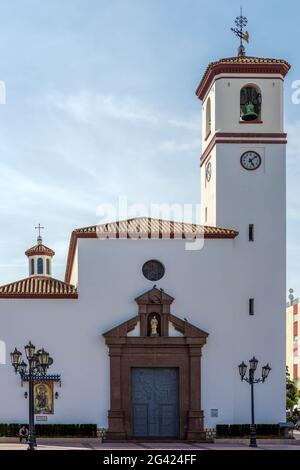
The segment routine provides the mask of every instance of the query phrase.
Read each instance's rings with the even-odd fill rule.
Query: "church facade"
[[[50,423],[93,423],[106,428],[110,439],[155,438],[202,439],[204,428],[213,428],[218,424],[250,423],[250,404],[249,387],[240,380],[238,365],[255,355],[262,365],[269,363],[272,369],[266,382],[256,387],[256,423],[277,423],[285,420],[285,338],[286,192],[285,183],[286,137],[283,119],[283,87],[290,65],[282,60],[241,56],[210,63],[195,93],[202,102],[201,213],[202,225],[142,218],[77,229],[71,234],[65,281],[52,278],[52,259],[55,253],[38,238],[37,244],[27,251],[30,275],[25,279],[0,287],[0,339],[6,343],[8,364],[0,366],[1,395],[0,422],[23,422],[27,420],[26,383],[21,386],[19,377],[14,374],[8,356],[15,346],[20,348],[31,340],[36,347],[44,346],[55,360],[48,373],[61,375],[61,380],[37,385],[42,398],[36,399],[36,420]]]

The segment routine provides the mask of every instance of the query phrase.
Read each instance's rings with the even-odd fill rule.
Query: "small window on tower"
[[[46,261],[46,271],[47,275],[50,275],[50,261],[48,258]]]
[[[208,209],[209,208],[205,207],[205,222],[207,222],[208,218]]]
[[[209,97],[207,102],[206,109],[206,131],[205,136],[206,138],[210,135],[211,131],[211,100]]]
[[[34,258],[32,258],[30,262],[30,275],[34,275]]]
[[[37,263],[37,273],[38,275],[42,275],[44,271],[43,266],[44,262],[43,264],[43,260],[42,258],[38,258]]]
[[[249,241],[253,242],[254,240],[254,224],[249,224]]]
[[[249,315],[252,316],[254,315],[254,298],[250,298],[249,301]]]
[[[262,97],[260,89],[255,85],[246,85],[241,89],[240,96],[240,118],[241,122],[250,122],[252,121],[261,122],[261,117]]]

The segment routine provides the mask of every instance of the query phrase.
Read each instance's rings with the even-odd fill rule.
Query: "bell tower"
[[[233,326],[237,338],[232,338],[235,358],[255,354],[260,360],[269,361],[272,368],[272,379],[276,385],[276,403],[281,416],[285,417],[285,309],[286,283],[286,151],[287,137],[284,127],[284,80],[290,68],[289,63],[281,59],[247,56],[243,42],[249,40],[249,35],[244,29],[245,18],[238,17],[235,32],[241,40],[237,56],[225,58],[209,64],[195,93],[202,103],[201,203],[201,216],[203,225],[222,227],[238,230],[239,234],[234,241],[229,258],[234,270],[234,276],[226,278],[227,267],[220,254],[220,271],[224,273],[224,283],[229,282],[232,292],[221,301],[231,304]],[[239,422],[240,412],[238,406],[234,404],[235,422]],[[241,393],[238,378],[235,383],[236,398]],[[267,391],[267,386],[260,393],[273,393],[274,386]]]
[[[238,229],[243,237],[247,233],[249,225],[255,225],[262,230],[276,229],[278,224],[285,225],[285,172],[286,138],[283,121],[283,95],[284,79],[291,66],[284,60],[245,56],[245,48],[240,46],[238,56],[226,58],[210,63],[196,91],[196,95],[202,101],[202,140],[201,173],[201,224],[206,225],[226,227]],[[249,34],[236,30],[243,37],[249,38]]]

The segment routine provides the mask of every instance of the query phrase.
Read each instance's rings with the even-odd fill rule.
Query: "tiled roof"
[[[184,238],[193,238],[197,236],[207,238],[234,238],[239,234],[235,230],[217,227],[204,226],[188,223],[177,222],[166,220],[149,218],[145,217],[141,217],[127,220],[80,228],[75,230],[77,237],[89,235],[101,238],[113,237],[118,238],[130,238],[132,234],[137,237],[156,238]]]
[[[234,57],[223,58],[209,64],[198,87],[197,86],[196,94],[202,101],[214,77],[219,74],[224,73],[244,73],[279,74],[284,77],[292,66],[287,61],[279,59],[245,56],[236,56]]]
[[[143,217],[137,218],[80,228],[73,231],[70,242],[65,278],[65,282],[70,282],[72,269],[76,248],[78,238],[127,239],[192,239],[198,238],[213,239],[233,239],[239,234],[236,230],[217,227],[204,226],[187,223],[175,222],[166,220]]]
[[[284,64],[290,68],[290,64],[287,61],[280,59],[267,58],[250,56],[236,56],[232,57],[224,58],[218,60],[218,61],[210,63],[208,67],[209,67],[216,64],[223,63],[251,64]]]
[[[25,254],[27,256],[42,255],[46,255],[52,257],[56,254],[55,253],[53,250],[46,246],[42,244],[37,244],[26,251]]]
[[[48,277],[36,276],[34,277],[30,277],[1,286],[0,287],[0,299],[3,298],[77,298],[77,291],[75,287],[62,281]]]

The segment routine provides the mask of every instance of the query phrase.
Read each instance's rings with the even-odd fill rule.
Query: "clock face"
[[[143,274],[148,280],[153,281],[157,281],[161,279],[164,275],[165,273],[165,269],[163,265],[159,261],[155,260],[150,260],[145,263],[142,268]]]
[[[206,167],[206,180],[209,182],[211,178],[212,172],[212,167],[211,162],[209,162]]]
[[[240,162],[243,168],[247,170],[255,170],[259,168],[261,164],[262,160],[260,155],[257,152],[253,151],[246,151],[241,157]]]

